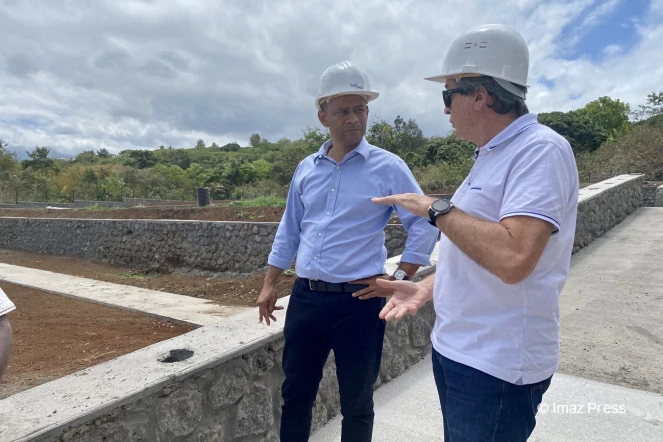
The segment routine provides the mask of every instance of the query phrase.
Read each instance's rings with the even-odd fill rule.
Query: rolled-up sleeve
[[[11,300],[9,299],[2,289],[0,289],[0,316],[3,316],[12,311],[15,310],[15,306]]]
[[[288,269],[292,264],[299,246],[301,227],[301,222],[304,211],[304,207],[301,200],[301,196],[297,188],[297,176],[301,163],[299,164],[293,175],[288,194],[285,210],[275,236],[271,251],[268,257],[268,264],[281,269]]]
[[[427,219],[416,215],[398,206],[394,206],[400,220],[406,230],[408,235],[404,250],[400,261],[425,266],[431,265],[430,258],[440,233],[438,229],[430,224]],[[398,163],[398,173],[393,177],[392,194],[411,193],[424,194],[404,160]]]

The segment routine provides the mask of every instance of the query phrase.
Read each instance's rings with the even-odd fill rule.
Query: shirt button
[[[322,233],[317,234],[320,236],[322,236]]]
[[[333,192],[335,192],[335,189],[333,188],[330,190]]]
[[[315,260],[319,259],[316,257],[318,256],[314,257],[314,261]]]
[[[339,169],[341,168],[338,166],[336,166],[337,171]]]
[[[327,215],[330,215],[332,213],[328,212],[327,211]]]

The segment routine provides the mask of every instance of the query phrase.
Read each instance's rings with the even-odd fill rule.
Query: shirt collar
[[[498,134],[482,148],[490,151],[504,143],[506,141],[516,136],[530,126],[538,123],[537,114],[529,113],[518,118]],[[478,150],[474,152],[478,156]]]
[[[360,155],[367,161],[370,153],[370,145],[364,136],[362,139],[349,155],[354,152]],[[317,164],[317,160],[323,158],[328,158],[327,154],[332,146],[332,140],[330,139],[324,143],[318,151],[314,160]]]

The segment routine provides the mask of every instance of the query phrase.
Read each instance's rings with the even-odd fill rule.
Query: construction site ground
[[[224,206],[190,207],[140,207],[116,209],[116,208],[99,210],[53,209],[0,209],[0,217],[51,218],[111,219],[158,219],[181,220],[220,221],[253,222],[280,222],[285,207],[249,207],[225,205]],[[400,223],[395,213],[389,223]]]
[[[144,271],[143,269],[109,264],[87,258],[72,256],[59,256],[12,250],[0,249],[0,262],[3,263],[60,273],[102,281],[139,287],[211,300],[223,305],[236,306],[255,306],[262,287],[265,273],[260,272],[245,276],[228,277],[210,276],[201,276],[171,272]],[[289,296],[295,277],[288,272],[280,278],[277,288],[279,297]]]
[[[106,361],[193,330],[195,326],[174,323],[138,313],[48,293],[1,281],[0,285],[16,306],[16,310],[8,314],[12,328],[14,342],[11,355],[10,365],[0,385],[0,399]]]

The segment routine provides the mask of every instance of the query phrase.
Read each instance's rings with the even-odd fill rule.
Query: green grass
[[[267,197],[259,197],[254,199],[246,200],[241,200],[233,202],[228,204],[229,206],[250,207],[285,207],[286,203],[286,200],[282,198],[274,196]]]

